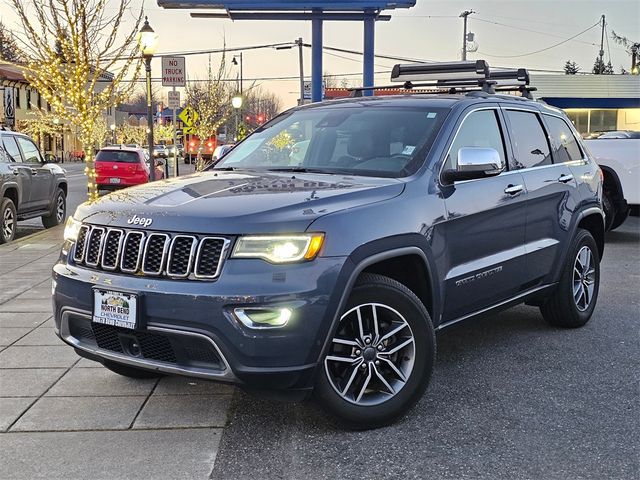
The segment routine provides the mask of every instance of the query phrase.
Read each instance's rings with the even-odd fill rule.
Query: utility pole
[[[467,26],[468,16],[476,12],[472,10],[464,10],[458,17],[463,18],[463,23],[464,27],[463,28],[462,51],[461,57],[462,61],[467,61],[467,50],[466,46],[467,42]]]
[[[298,46],[299,54],[299,74],[300,80],[299,78],[300,86],[299,84],[300,90],[300,101],[299,105],[304,105],[304,76],[303,53],[303,40],[300,36],[294,43]]]
[[[605,17],[604,13],[601,17],[601,39],[599,55],[600,60],[599,65],[599,73],[602,74],[604,69],[604,46],[605,24]]]

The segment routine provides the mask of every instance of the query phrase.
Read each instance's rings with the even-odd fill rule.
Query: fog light
[[[247,327],[255,329],[276,328],[285,326],[291,317],[292,311],[288,308],[255,308],[238,308],[234,309],[235,316]]]

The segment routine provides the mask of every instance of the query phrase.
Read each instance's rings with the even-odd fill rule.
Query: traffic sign
[[[195,134],[195,128],[193,127],[184,127],[183,130],[183,134]]]
[[[181,92],[173,90],[175,91],[169,91],[168,94],[168,108],[173,109],[178,109],[180,106],[180,93]]]
[[[305,81],[304,84],[304,99],[311,99],[312,97],[312,82],[310,81]],[[326,82],[323,79],[322,86],[322,96],[324,99],[325,95]]]
[[[179,116],[180,120],[188,127],[192,126],[196,123],[199,118],[199,114],[190,106],[187,106],[181,113]]]
[[[162,57],[162,86],[169,86],[182,87],[186,86],[185,57]]]

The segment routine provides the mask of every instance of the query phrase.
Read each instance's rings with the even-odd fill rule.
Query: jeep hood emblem
[[[127,221],[128,224],[133,225],[139,225],[144,227],[148,227],[152,224],[153,220],[152,218],[148,218],[140,217],[136,215],[132,216],[134,217],[130,217]]]

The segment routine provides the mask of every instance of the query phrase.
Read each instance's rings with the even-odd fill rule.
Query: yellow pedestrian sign
[[[183,134],[195,134],[195,128],[193,127],[184,127],[183,130]]]
[[[184,123],[184,125],[188,127],[192,127],[199,118],[199,114],[191,107],[187,106],[179,115],[180,120]]]

